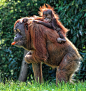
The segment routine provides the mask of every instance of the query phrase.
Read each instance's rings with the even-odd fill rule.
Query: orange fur
[[[69,30],[63,26],[63,24],[59,21],[59,17],[54,10],[55,9],[50,6],[51,5],[45,4],[47,5],[44,4],[43,6],[38,9],[41,11],[38,12],[40,16],[44,17],[43,16],[43,12],[50,9],[51,10],[53,14],[55,19],[56,19],[57,23],[57,25],[59,25],[62,29],[62,31],[66,34]]]
[[[35,61],[37,57],[38,58],[44,61],[46,61],[48,57],[48,53],[46,47],[46,39],[44,39],[44,32],[43,34],[44,30],[40,29],[42,28],[38,26],[34,23],[31,23],[33,19],[30,17],[28,17],[28,22],[30,22],[30,24],[26,23],[24,25],[28,24],[28,32],[25,28],[26,38],[27,36],[27,40],[28,44],[27,42],[27,48],[29,43],[30,45],[30,35],[31,37],[32,36],[34,48],[35,48],[35,51],[33,55],[34,55],[34,57]],[[19,19],[15,22],[14,27],[15,29],[15,25],[19,22],[22,21],[23,23],[23,18],[21,19]],[[31,33],[31,35],[29,34]],[[32,31],[29,31],[30,30]]]
[[[40,24],[36,24],[32,22],[34,18],[35,19],[36,17],[36,15],[33,19],[32,17],[25,17],[17,20],[14,25],[14,29],[15,27],[15,25],[19,22],[23,22],[23,20],[24,18],[28,18],[28,22],[23,25],[29,24],[28,25],[28,32],[25,28],[26,38],[27,36],[27,43],[28,41],[27,46],[27,47],[31,47],[29,46],[28,45],[29,43],[30,45],[30,36],[33,36],[32,39],[33,39],[33,43],[35,50],[34,55],[33,53],[34,59],[38,58],[41,59],[41,60],[46,62],[47,59],[49,55],[48,56],[48,52],[46,48],[46,41],[47,39],[45,37],[44,31],[45,32],[44,30],[46,30],[50,28],[43,27],[43,28],[38,25]],[[56,38],[57,38],[53,32],[57,32],[55,31],[53,31],[52,28],[49,34],[48,32],[48,36],[51,42],[53,42],[58,46],[59,45],[56,40]],[[65,36],[64,32],[63,35]],[[30,30],[32,31],[29,31]],[[30,34],[31,32],[31,35]]]
[[[35,24],[37,23],[32,22],[32,18],[28,18],[28,22],[24,23],[24,24],[28,24],[28,28],[27,32],[25,28],[24,27],[27,39],[27,41],[25,45],[28,45],[24,47],[26,48],[25,49],[31,50],[31,54],[30,55],[26,54],[25,59],[27,63],[32,63],[33,70],[35,78],[35,79],[41,83],[43,79],[42,78],[42,66],[41,62],[43,62],[48,65],[54,68],[57,68],[58,67],[56,74],[56,83],[57,83],[59,79],[60,82],[64,80],[66,82],[70,80],[71,78],[71,77],[80,65],[80,60],[82,59],[79,53],[76,48],[68,39],[67,37],[66,39],[66,43],[62,44],[60,44],[56,41],[56,37],[57,38],[59,37],[58,33],[57,33],[51,29],[44,26],[40,24]],[[26,47],[30,45],[31,46],[30,48]],[[18,21],[20,20],[16,21],[16,23],[20,22]],[[22,19],[20,21],[24,22],[22,20]],[[14,26],[16,25],[15,23]],[[43,61],[46,60],[48,61]],[[31,23],[28,23],[29,22]],[[22,32],[22,29],[21,30]]]
[[[31,36],[33,36],[32,40],[33,38],[33,44],[35,49],[34,56],[35,57],[41,59],[42,61],[46,61],[48,57],[48,53],[46,47],[46,39],[44,37],[44,31],[45,30],[41,29],[42,28],[37,25],[38,24],[33,23],[32,25],[31,32]]]

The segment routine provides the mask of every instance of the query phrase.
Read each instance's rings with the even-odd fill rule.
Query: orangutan
[[[29,17],[30,18],[26,17],[23,17],[25,18],[22,18],[16,21],[14,25],[14,29],[15,33],[14,42],[13,44],[18,47],[23,47],[25,49],[30,50],[28,54],[26,54],[25,59],[27,63],[32,63],[33,70],[35,79],[41,83],[42,81],[43,83],[42,66],[42,62],[54,68],[57,68],[56,75],[56,84],[59,80],[60,82],[64,80],[66,82],[71,81],[71,78],[72,76],[79,67],[80,66],[80,62],[82,59],[82,58],[76,48],[70,41],[68,38],[64,38],[66,39],[66,42],[62,44],[58,43],[56,39],[57,38],[59,38],[58,32],[57,34],[55,30],[54,32],[53,29],[48,28],[44,26],[33,22],[33,19]],[[45,60],[47,56],[47,61],[44,61],[44,58]],[[63,34],[64,36],[64,33]]]

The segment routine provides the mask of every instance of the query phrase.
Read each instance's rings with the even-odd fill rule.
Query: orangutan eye
[[[15,33],[18,31],[14,30]]]
[[[18,32],[21,32],[19,31],[21,30],[17,29]]]

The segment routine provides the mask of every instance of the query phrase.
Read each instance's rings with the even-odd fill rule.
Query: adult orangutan
[[[15,36],[14,39],[14,43],[11,43],[14,45],[15,43],[15,46],[22,47],[25,49],[30,50],[28,54],[25,57],[26,62],[28,63],[32,63],[33,70],[35,79],[41,83],[43,81],[42,72],[42,65],[41,63],[43,62],[48,65],[54,68],[57,68],[56,75],[56,83],[57,83],[59,79],[60,83],[63,79],[66,82],[70,80],[71,80],[71,78],[75,71],[79,68],[80,62],[81,58],[82,59],[75,46],[70,42],[68,38],[66,38],[66,42],[62,44],[58,43],[55,39],[59,37],[58,33],[57,33],[51,29],[44,26],[43,25],[34,23],[32,18],[28,18],[26,17],[21,19],[20,19],[15,22],[14,27]],[[46,58],[45,55],[46,57],[47,55],[47,60],[45,63],[44,59]]]

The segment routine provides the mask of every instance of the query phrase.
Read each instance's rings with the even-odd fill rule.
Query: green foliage
[[[3,3],[2,0],[0,2],[0,81],[1,81],[6,78],[9,79],[18,79],[19,72],[20,70],[21,62],[23,58],[23,49],[18,48],[14,46],[11,46],[11,42],[12,42],[14,37],[13,28],[14,24],[16,20],[22,17],[29,16],[38,15],[38,11],[39,7],[43,5],[45,3],[50,4],[55,9],[56,13],[58,13],[60,17],[61,22],[63,23],[65,27],[66,27],[71,30],[68,33],[68,37],[75,45],[78,49],[83,58],[83,62],[81,62],[82,64],[80,68],[80,70],[77,74],[77,78],[80,79],[86,79],[86,59],[86,44],[85,46],[86,40],[86,5],[86,0],[75,0],[71,1],[65,0],[3,0]],[[51,67],[49,67],[44,64],[43,63],[43,68],[44,78],[45,80],[49,80],[49,78],[55,78],[55,70],[52,70]],[[28,72],[29,76],[30,75],[33,74]],[[31,66],[30,67],[31,69]],[[4,79],[1,79],[2,78]]]
[[[86,6],[86,1],[78,0],[79,1],[74,0],[72,1],[68,4],[63,4],[59,5],[61,4],[56,4],[55,12],[56,11],[57,11],[60,17],[62,22],[65,26],[66,27],[71,30],[68,32],[68,37],[75,45],[78,49],[80,53],[83,58],[83,62],[80,63],[82,63],[79,71],[76,78],[81,79],[79,80],[84,79],[84,80],[86,79],[85,74],[86,76],[86,64],[85,66],[86,62],[86,8],[85,4]]]
[[[86,91],[86,82],[83,83],[83,82],[76,83],[75,85],[68,83],[65,84],[63,81],[62,84],[59,84],[59,82],[57,87],[56,84],[52,82],[50,83],[48,82],[40,84],[33,81],[32,80],[32,85],[30,82],[24,83],[26,82],[20,82],[16,81],[18,82],[9,81],[9,82],[4,83],[6,84],[0,83],[0,90],[3,91]]]

